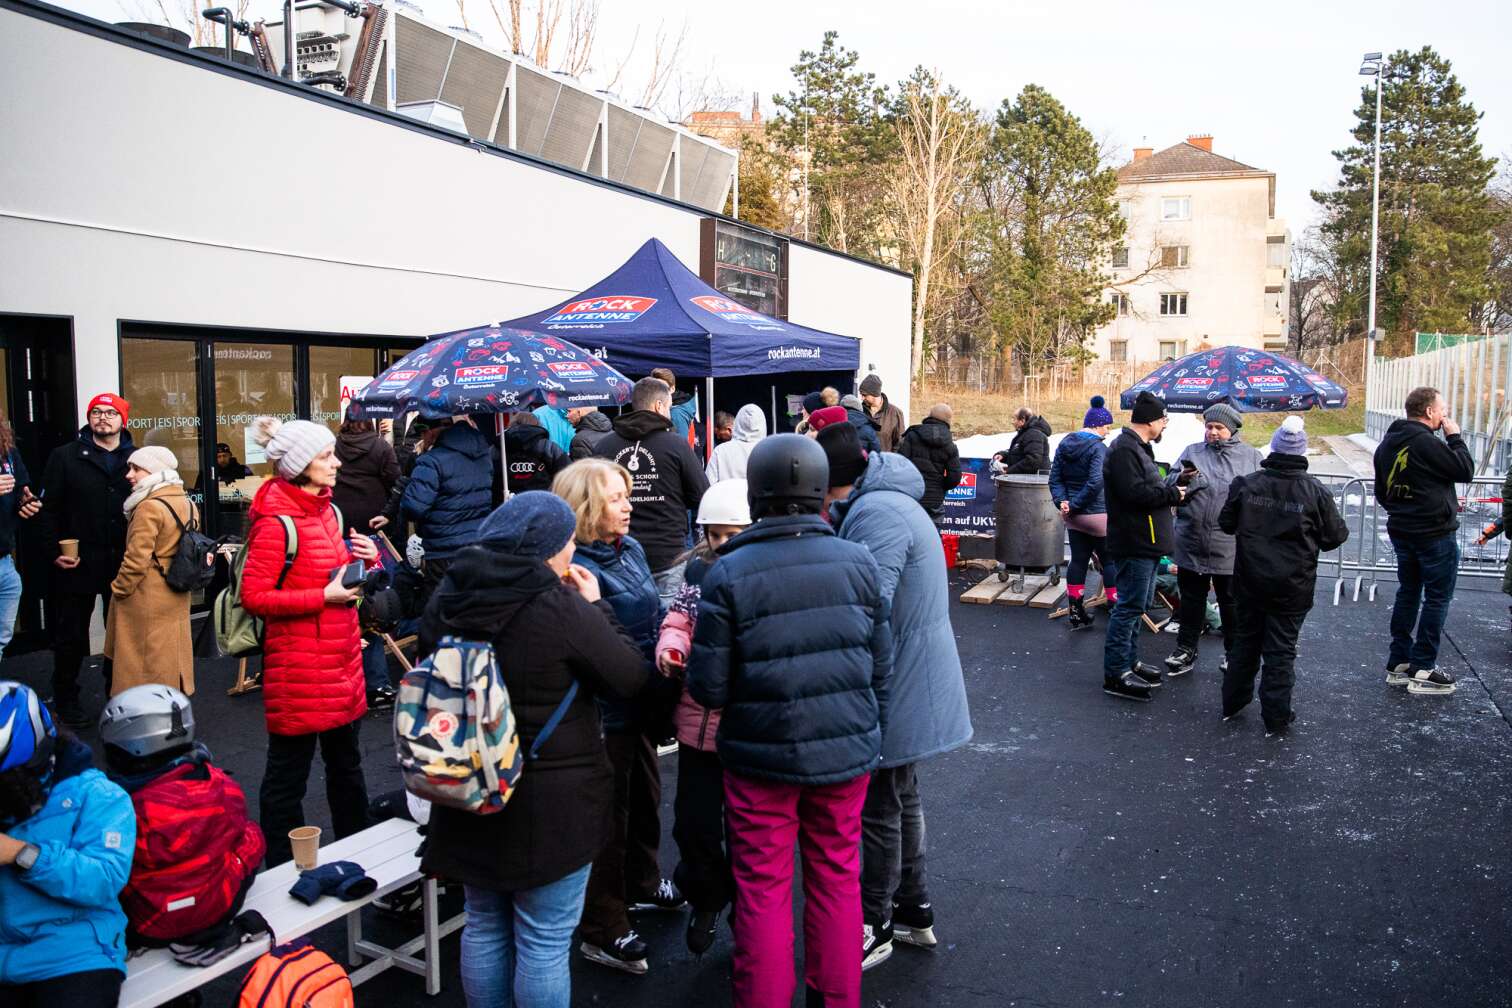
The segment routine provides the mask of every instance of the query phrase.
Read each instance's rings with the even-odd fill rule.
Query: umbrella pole
[[[714,419],[715,412],[714,393],[714,380],[713,376],[708,376],[705,381],[706,413],[707,417],[705,434],[706,464],[711,460],[715,440]]]
[[[499,436],[499,442],[501,465],[501,494],[503,502],[510,498],[509,483],[509,471],[507,457],[507,447],[503,432],[507,429],[506,418],[508,414],[498,413],[496,417],[496,430]]]

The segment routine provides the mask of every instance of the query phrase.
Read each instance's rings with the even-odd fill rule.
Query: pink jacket
[[[656,648],[657,667],[660,668],[662,656],[669,650],[678,650],[686,661],[690,653],[698,596],[697,586],[685,585],[670,608],[661,626]],[[683,689],[674,716],[676,735],[679,742],[706,752],[716,752],[715,741],[720,719],[720,712],[702,707],[690,697],[684,677]],[[686,595],[691,595],[691,606],[687,604]]]

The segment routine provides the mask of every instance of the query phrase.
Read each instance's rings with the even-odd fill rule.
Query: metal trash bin
[[[1016,588],[1021,590],[1026,570],[1048,571],[1051,584],[1060,583],[1060,566],[1064,561],[1064,524],[1050,494],[1048,475],[1015,474],[994,476],[996,533],[994,551],[999,578],[1007,581],[1009,570],[1016,571]]]

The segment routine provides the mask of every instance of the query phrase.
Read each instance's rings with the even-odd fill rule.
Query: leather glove
[[[169,948],[175,960],[183,965],[195,967],[207,967],[227,957],[242,945],[265,936],[272,942],[271,928],[259,912],[248,910],[237,916],[215,941],[198,945],[170,944]]]

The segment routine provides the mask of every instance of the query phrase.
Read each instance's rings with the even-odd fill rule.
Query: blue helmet
[[[25,685],[14,681],[0,681],[0,772],[27,766],[34,766],[51,756],[56,736],[56,731],[49,713],[34,691]]]

